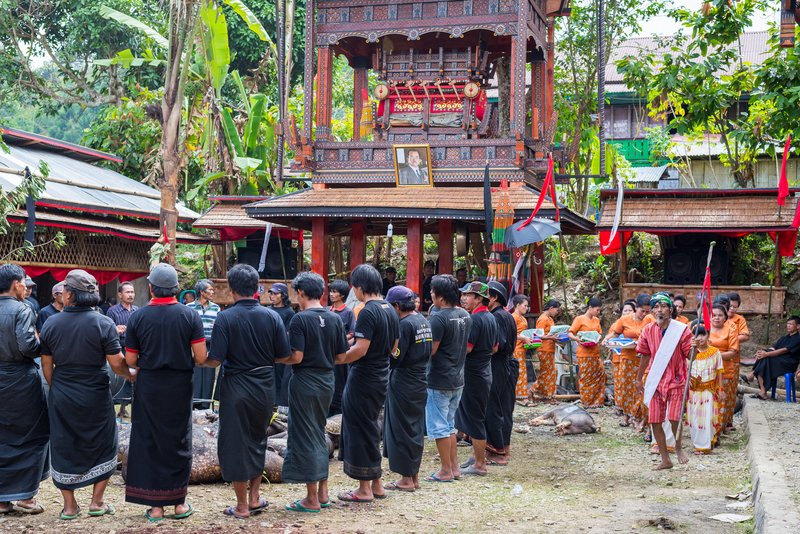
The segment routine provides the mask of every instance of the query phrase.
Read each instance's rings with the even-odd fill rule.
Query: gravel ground
[[[762,408],[770,428],[770,434],[776,445],[772,452],[783,465],[789,487],[793,498],[800,508],[800,405],[787,403],[782,401],[761,401]],[[755,399],[748,399],[748,402],[760,402]]]
[[[527,433],[514,433],[512,447],[514,458],[508,467],[491,467],[489,477],[469,478],[450,484],[425,483],[417,493],[393,493],[383,502],[348,505],[339,502],[319,515],[285,513],[283,505],[301,496],[302,488],[296,485],[273,485],[262,492],[273,504],[268,512],[244,521],[224,517],[220,512],[234,501],[232,489],[226,484],[191,486],[189,498],[198,511],[189,519],[148,525],[143,517],[144,507],[124,504],[122,479],[114,475],[106,499],[118,508],[115,517],[82,518],[70,523],[56,519],[61,500],[50,480],[43,483],[39,498],[48,511],[33,517],[12,516],[0,517],[0,532],[110,532],[116,534],[156,530],[161,533],[182,532],[395,532],[580,532],[652,532],[659,530],[706,534],[747,532],[748,525],[732,525],[709,519],[712,515],[729,512],[751,513],[728,509],[726,496],[751,487],[740,420],[737,415],[737,429],[712,456],[692,457],[689,465],[677,465],[672,471],[652,472],[656,456],[650,455],[640,436],[630,428],[620,428],[611,408],[603,408],[595,417],[602,430],[598,434],[556,437],[552,427],[534,427]],[[331,461],[331,496],[355,485],[343,475],[340,463]],[[550,407],[542,405],[531,408],[518,408],[514,417],[521,425]],[[421,474],[426,475],[436,469],[435,447],[428,443]],[[78,491],[79,503],[88,508],[89,489]],[[797,419],[794,422],[794,454],[800,449]],[[459,449],[462,460],[468,456],[468,449]],[[783,405],[770,405],[777,413]],[[800,469],[792,471],[796,483]]]

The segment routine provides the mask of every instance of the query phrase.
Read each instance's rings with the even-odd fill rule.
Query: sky
[[[665,14],[654,17],[642,24],[642,31],[637,36],[665,35],[669,35],[675,32],[679,26],[669,15]],[[774,9],[768,12],[760,13],[753,21],[751,31],[760,31],[768,29],[768,22],[779,22],[779,0],[774,0]],[[700,9],[703,0],[672,0],[675,7],[681,6],[688,9]]]

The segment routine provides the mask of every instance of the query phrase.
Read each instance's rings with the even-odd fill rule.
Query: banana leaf
[[[139,20],[135,18],[115,10],[102,4],[98,9],[99,15],[107,19],[112,20],[130,28],[138,30],[144,34],[165,49],[168,48],[168,40],[154,29]]]
[[[243,133],[243,141],[244,147],[248,156],[255,155],[258,145],[260,125],[263,119],[266,102],[266,96],[262,94],[255,94],[250,98],[251,108],[250,114]]]
[[[226,19],[221,8],[212,2],[208,2],[201,8],[200,13],[201,18],[207,31],[203,33],[203,40],[210,79],[216,95],[220,96],[221,89],[228,74],[230,63],[230,49]]]

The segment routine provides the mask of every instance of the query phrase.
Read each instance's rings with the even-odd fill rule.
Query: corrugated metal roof
[[[45,191],[37,203],[39,205],[105,213],[110,213],[147,218],[158,218],[160,207],[160,194],[158,190],[136,181],[112,170],[94,165],[62,154],[36,148],[9,145],[10,154],[0,152],[0,167],[20,172],[27,166],[33,171],[38,169],[40,160],[48,164],[50,172]],[[23,178],[18,174],[3,172],[0,168],[0,185],[7,190],[17,187]],[[178,209],[180,221],[190,221],[198,218],[199,214],[179,203]]]
[[[635,175],[627,180],[630,182],[635,183],[652,183],[660,181],[667,173],[668,166],[666,165],[656,167],[635,167],[631,169]]]
[[[619,91],[617,92],[631,91],[624,83],[622,74],[617,70],[616,62],[628,56],[636,56],[646,53],[653,53],[662,54],[668,50],[669,46],[664,46],[661,42],[666,37],[639,37],[628,39],[614,48],[606,66],[606,90],[610,92]],[[770,31],[744,32],[741,38],[741,56],[743,61],[755,65],[761,64],[769,52],[768,40]]]

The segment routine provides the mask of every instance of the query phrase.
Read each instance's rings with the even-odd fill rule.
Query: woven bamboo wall
[[[148,253],[151,243],[144,241],[129,240],[109,235],[95,234],[71,230],[60,230],[66,237],[67,246],[60,248],[49,245],[36,250],[35,257],[25,256],[24,261],[45,265],[79,268],[90,268],[102,270],[116,270],[149,272]],[[0,237],[0,258],[4,258],[8,261],[15,261],[13,257],[6,258],[13,251],[21,246],[24,236],[24,226],[14,224],[8,234]],[[36,243],[43,243],[53,238],[59,230],[55,228],[37,228]]]

